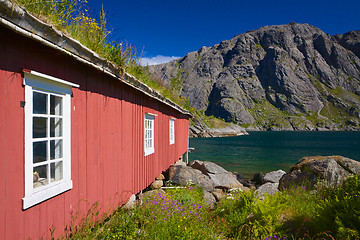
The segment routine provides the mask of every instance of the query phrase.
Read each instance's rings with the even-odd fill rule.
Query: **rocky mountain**
[[[233,122],[248,129],[265,130],[360,130],[360,31],[354,31],[341,35],[330,36],[319,29],[308,24],[291,23],[286,25],[268,26],[241,34],[211,47],[203,47],[196,52],[192,52],[181,58],[168,63],[149,67],[151,74],[163,81],[181,96],[188,97],[191,106],[207,115],[224,119],[228,122]]]

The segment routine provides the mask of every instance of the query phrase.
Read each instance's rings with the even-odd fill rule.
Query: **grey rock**
[[[169,180],[176,184],[183,186],[186,186],[190,184],[194,184],[210,192],[214,190],[215,185],[211,178],[210,177],[202,173],[201,171],[188,166],[176,165],[172,165],[169,169]]]
[[[302,184],[313,186],[317,184],[320,180],[324,185],[330,186],[334,186],[338,185],[342,182],[347,178],[355,174],[360,175],[360,162],[345,157],[339,156],[313,156],[311,157],[305,157],[301,159],[291,168],[289,173],[285,174],[280,180],[279,185],[279,189],[288,188],[293,186],[304,185]]]
[[[275,194],[278,190],[279,183],[274,183],[268,182],[262,185],[255,191],[255,195],[260,198],[263,198],[266,194],[269,195]]]
[[[135,207],[136,201],[136,195],[134,194],[132,194],[129,199],[127,203],[125,204],[124,204],[123,208],[128,209],[133,209]]]
[[[203,197],[205,205],[209,207],[210,209],[214,209],[216,205],[216,200],[213,194],[207,191],[203,191]]]
[[[338,43],[347,49],[351,51],[360,58],[360,31],[350,31],[350,32],[340,35],[335,35],[334,38]]]
[[[212,193],[214,196],[217,202],[218,202],[224,198],[225,196],[226,198],[226,194],[220,189],[215,189]]]
[[[154,179],[159,180],[164,180],[165,178],[166,177],[162,174],[159,175],[159,176]]]
[[[233,172],[232,175],[244,186],[246,191],[248,190],[246,189],[256,189],[255,184],[255,183],[248,178],[236,172]]]
[[[155,189],[153,190],[147,191],[143,193],[141,197],[139,197],[140,200],[144,200],[153,198],[157,196],[159,194],[165,194],[165,191],[161,189]]]
[[[193,119],[194,125],[189,125],[189,136],[192,137],[222,137],[233,136],[248,135],[247,131],[244,128],[232,123],[227,123],[226,126],[220,127],[214,127],[210,128],[204,124],[201,120],[195,118]]]
[[[236,179],[234,176],[223,168],[216,164],[212,162],[211,162],[195,160],[189,164],[192,168],[200,170],[203,174],[207,176],[214,182],[214,186],[217,188],[229,188],[227,189],[236,188],[240,188],[244,186],[238,181]]]
[[[255,174],[253,179],[256,185],[262,185],[264,182],[265,184],[264,179],[264,174],[261,172]]]
[[[173,165],[178,166],[186,166],[186,163],[184,161],[180,160],[178,160],[178,161],[173,164]]]
[[[158,189],[162,187],[163,185],[163,181],[161,180],[156,180],[150,184],[150,189]]]
[[[184,57],[169,63],[149,67],[149,71],[156,76],[162,76],[164,83],[170,86],[173,79],[178,79],[180,84],[175,89],[180,96],[189,98],[190,105],[196,109],[234,123],[245,126],[249,129],[262,130],[360,130],[359,111],[357,110],[360,103],[360,31],[354,31],[340,35],[330,36],[319,29],[308,24],[291,23],[286,25],[268,26],[244,33],[210,47],[203,47],[199,51],[189,53]],[[190,130],[196,137],[207,129],[198,125]],[[205,132],[203,136],[212,136],[211,132]],[[316,126],[320,121],[325,126]]]
[[[286,174],[286,172],[282,170],[276,170],[278,171],[273,171],[265,174],[263,180],[265,182],[279,183],[279,181],[284,174]]]

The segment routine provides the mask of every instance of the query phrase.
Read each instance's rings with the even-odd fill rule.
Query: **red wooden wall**
[[[71,218],[77,211],[84,215],[94,203],[98,202],[102,212],[110,212],[117,206],[127,201],[131,194],[137,193],[149,185],[156,176],[176,161],[188,148],[188,117],[160,102],[147,96],[123,83],[54,50],[27,38],[18,35],[0,25],[0,154],[0,239],[50,238],[49,228],[55,227],[55,235],[63,234],[64,226],[71,223]],[[24,195],[24,110],[20,105],[20,101],[25,101],[22,72],[24,68],[36,71],[81,85],[79,89],[73,88],[71,120],[71,150],[72,162],[71,166],[73,186],[71,190],[32,207],[22,211],[22,199]],[[144,158],[144,113],[155,113],[155,153]],[[175,144],[169,146],[169,117],[175,118]]]

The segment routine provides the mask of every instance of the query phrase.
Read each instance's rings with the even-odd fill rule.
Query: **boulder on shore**
[[[267,193],[267,195],[272,195],[279,191],[278,190],[279,183],[276,183],[268,182],[262,185],[255,191],[255,195],[261,199],[263,199]]]
[[[152,182],[150,186],[150,189],[154,190],[152,189],[158,189],[162,187],[163,185],[163,181],[161,180],[156,180]]]
[[[279,189],[288,188],[297,185],[310,184],[312,187],[320,181],[323,181],[324,184],[328,186],[334,186],[338,185],[350,176],[355,175],[355,174],[360,175],[360,162],[345,157],[339,156],[312,156],[310,157],[305,157],[299,160],[295,165],[291,167],[290,172],[284,175],[280,180],[279,185]]]
[[[210,209],[214,209],[216,205],[216,200],[215,196],[211,193],[204,190],[203,193],[204,194],[203,197],[205,205],[209,207]]]
[[[259,172],[255,174],[253,178],[253,180],[255,183],[255,184],[259,186],[260,185],[264,184],[264,174],[261,172]]]
[[[186,186],[190,184],[194,184],[204,189],[209,192],[213,191],[215,186],[214,182],[206,175],[204,175],[201,171],[188,166],[176,165],[172,165],[169,169],[169,180],[176,184],[183,186]]]
[[[265,174],[263,178],[263,180],[266,184],[268,182],[275,183],[279,183],[280,180],[285,173],[286,175],[286,172],[282,170],[276,170],[278,171],[273,171]]]
[[[199,170],[205,175],[209,177],[214,183],[215,188],[225,188],[229,189],[236,188],[243,188],[244,186],[230,173],[223,168],[216,164],[212,162],[202,161],[196,160],[188,164],[193,168]]]

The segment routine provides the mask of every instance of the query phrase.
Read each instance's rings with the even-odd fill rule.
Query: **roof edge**
[[[57,50],[65,54],[70,56],[76,60],[103,72],[108,75],[145,94],[146,95],[159,101],[165,104],[183,114],[192,117],[191,113],[172,101],[166,98],[156,91],[138,80],[133,76],[127,73],[122,76],[115,65],[107,60],[101,57],[96,53],[83,45],[78,41],[66,35],[62,32],[56,29],[51,25],[45,23],[32,15],[22,7],[8,0],[0,0],[0,24],[23,36],[30,38],[47,46]]]

